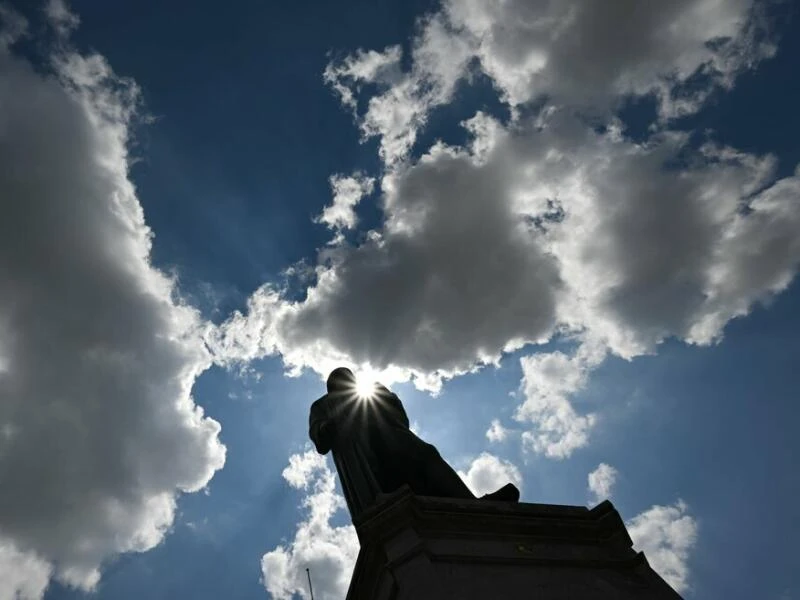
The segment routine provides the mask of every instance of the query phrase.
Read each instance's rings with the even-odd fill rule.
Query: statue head
[[[344,367],[340,367],[333,370],[328,377],[326,384],[328,393],[345,392],[351,392],[355,390],[356,380],[355,376],[350,369]]]

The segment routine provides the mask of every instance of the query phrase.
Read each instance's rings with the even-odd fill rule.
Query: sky
[[[800,116],[800,10],[789,0],[665,0],[660,3],[522,0],[286,2],[126,2],[3,0],[0,14],[0,600],[170,598],[308,599],[307,567],[319,600],[344,598],[358,548],[330,458],[316,454],[307,438],[308,409],[333,366],[346,365],[391,387],[402,398],[416,433],[436,446],[477,495],[514,481],[526,502],[592,506],[610,498],[652,566],[688,599],[800,599],[800,556],[791,534],[800,530],[796,374],[800,365]]]

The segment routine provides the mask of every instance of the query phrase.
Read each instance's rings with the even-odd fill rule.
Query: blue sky
[[[591,504],[610,496],[653,566],[688,598],[800,598],[800,557],[789,535],[800,527],[793,501],[799,496],[796,375],[800,353],[800,174],[797,8],[790,2],[675,0],[647,10],[630,3],[495,1],[296,3],[101,3],[75,0],[0,4],[0,332],[0,490],[0,554],[0,598],[306,598],[305,567],[313,571],[316,598],[343,598],[357,545],[329,463],[309,450],[306,414],[330,368],[343,362],[368,371],[398,391],[419,434],[436,446],[477,492],[515,480],[526,502]]]

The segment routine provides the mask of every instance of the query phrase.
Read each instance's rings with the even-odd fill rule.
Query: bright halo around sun
[[[375,393],[376,385],[374,376],[370,373],[366,372],[361,372],[356,375],[356,393],[359,398],[366,399],[372,398]]]

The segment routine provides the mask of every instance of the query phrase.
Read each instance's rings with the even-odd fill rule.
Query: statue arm
[[[325,454],[330,451],[334,440],[335,430],[332,420],[328,418],[327,412],[324,403],[327,398],[323,397],[313,403],[310,410],[309,421],[309,436],[315,446],[318,453]]]

